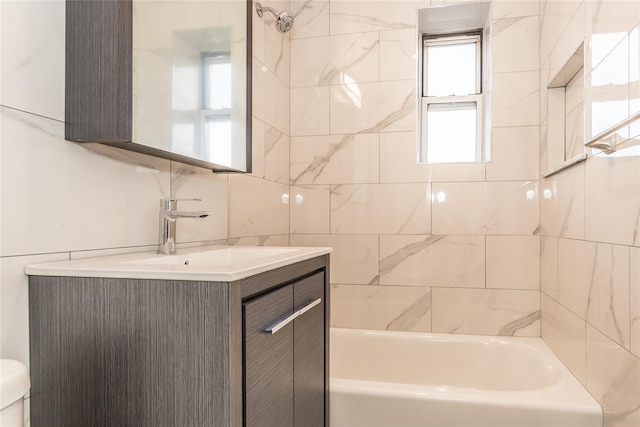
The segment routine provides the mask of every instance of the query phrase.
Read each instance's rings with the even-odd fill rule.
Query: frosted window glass
[[[477,120],[475,103],[461,103],[459,104],[429,104],[427,110],[427,161],[435,163],[454,162],[476,162]]]
[[[427,79],[427,91],[426,96],[448,96],[453,95],[460,96],[478,93],[476,86],[476,72],[477,66],[476,43],[460,43],[458,44],[451,44],[428,46],[426,47]]]

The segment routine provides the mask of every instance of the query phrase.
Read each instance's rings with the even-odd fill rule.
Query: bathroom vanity
[[[259,248],[218,247],[212,250],[170,256],[142,255],[75,261],[28,266],[29,282],[31,369],[31,423],[33,427],[56,425],[73,426],[328,426],[329,320],[329,248],[264,248],[266,255],[262,256]]]

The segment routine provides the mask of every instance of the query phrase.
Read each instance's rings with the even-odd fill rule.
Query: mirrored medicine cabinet
[[[170,0],[158,1],[136,0],[66,0],[66,85],[65,138],[72,141],[100,143],[210,169],[219,172],[251,172],[251,3],[244,0]]]

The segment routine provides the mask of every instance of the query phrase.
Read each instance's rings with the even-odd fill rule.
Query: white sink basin
[[[312,248],[306,247],[255,247],[212,246],[187,250],[177,255],[162,255],[147,253],[66,261],[52,263],[29,265],[24,268],[28,275],[86,277],[125,278],[142,279],[213,281],[234,281],[270,270],[329,253],[333,250],[327,247]]]

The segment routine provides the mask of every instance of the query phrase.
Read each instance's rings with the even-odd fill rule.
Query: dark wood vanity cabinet
[[[292,426],[317,427],[324,425],[324,303],[324,278],[322,272],[316,274],[243,303],[245,368],[245,417],[247,426]]]
[[[315,427],[329,425],[329,287],[328,254],[232,282],[180,281],[74,277],[29,276],[31,371],[31,423],[32,427],[49,426],[203,426]],[[264,332],[287,317],[295,317],[275,333]]]

